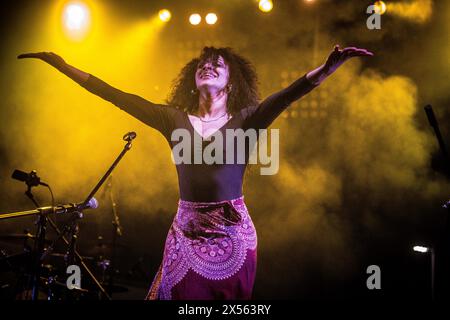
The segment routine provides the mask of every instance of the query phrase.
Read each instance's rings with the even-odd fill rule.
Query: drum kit
[[[122,234],[122,229],[117,211],[117,207],[112,190],[112,172],[126,152],[130,150],[132,140],[136,137],[136,133],[130,131],[123,138],[126,142],[124,148],[104,175],[83,202],[60,205],[55,205],[52,191],[49,185],[41,181],[35,170],[28,173],[15,169],[12,178],[25,182],[27,186],[25,194],[33,203],[37,209],[26,211],[0,214],[0,221],[30,216],[36,217],[36,230],[33,235],[28,229],[21,233],[0,234],[0,299],[21,300],[111,300],[113,293],[128,291],[126,287],[119,286],[114,283],[114,277],[116,273],[117,240]],[[98,207],[98,203],[94,196],[105,181],[112,207],[113,221],[113,235],[111,243],[105,242],[102,237],[97,238],[98,243],[92,247],[87,256],[81,255],[77,247],[79,232],[79,222],[83,217],[83,211],[87,209],[94,209]],[[52,196],[52,206],[40,207],[32,193],[32,187],[43,186],[48,188]],[[61,229],[54,220],[54,216],[66,216],[65,224]],[[48,237],[49,231],[53,231],[56,236],[50,241]],[[73,279],[77,285],[68,285]],[[71,274],[68,270],[80,270]]]
[[[26,232],[22,234],[0,234],[0,300],[6,299],[27,300],[32,299],[32,291],[29,284],[33,275],[33,249],[36,236]],[[38,299],[59,300],[73,299],[75,294],[76,299],[108,299],[102,296],[102,293],[92,280],[84,279],[82,288],[73,288],[70,293],[66,282],[68,275],[66,271],[69,264],[69,252],[54,252],[48,253],[52,241],[46,240],[45,258],[41,260]],[[113,267],[113,259],[112,252],[125,245],[118,245],[114,248],[112,243],[99,243],[92,246],[91,250],[85,250],[87,254],[80,257],[91,269],[98,281],[111,298],[114,293],[122,293],[128,291],[127,287],[121,286],[114,283],[113,276],[119,271]]]

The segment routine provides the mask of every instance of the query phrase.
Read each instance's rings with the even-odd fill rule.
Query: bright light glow
[[[64,7],[62,13],[62,21],[65,32],[67,36],[73,40],[80,40],[84,38],[90,26],[90,11],[86,4],[79,2],[68,2]]]
[[[206,23],[212,25],[216,23],[218,19],[217,15],[214,13],[208,13],[205,18]]]
[[[171,18],[171,13],[170,11],[166,9],[161,9],[163,10],[160,10],[158,15],[159,15],[160,20],[164,22],[168,22]]]
[[[196,14],[191,14],[189,18],[189,22],[193,25],[197,25],[200,24],[201,20],[201,16],[199,14],[195,13]]]
[[[386,11],[386,4],[382,1],[377,1],[374,3],[375,9],[375,13],[377,13],[381,15],[385,13]]]
[[[272,10],[273,6],[273,2],[270,0],[260,0],[259,3],[259,9],[264,12],[270,12]]]
[[[89,23],[89,11],[85,4],[79,3],[71,3],[66,6],[64,10],[64,23],[67,29],[80,31],[85,28],[86,28]]]
[[[430,249],[427,247],[419,246],[415,246],[414,245],[413,250],[417,252],[424,253],[428,252]]]

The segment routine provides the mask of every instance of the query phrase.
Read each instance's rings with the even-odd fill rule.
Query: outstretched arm
[[[39,52],[37,53],[28,53],[19,55],[17,59],[32,58],[39,59],[47,63],[55,68],[79,84],[82,84],[88,80],[89,74],[70,65],[65,62],[63,58],[56,54],[51,52]]]
[[[171,135],[173,123],[172,113],[175,112],[175,109],[153,103],[136,95],[124,92],[112,86],[90,74],[76,68],[65,62],[63,58],[56,54],[51,52],[40,52],[23,54],[18,56],[19,59],[30,58],[40,59],[58,70],[92,93],[114,104],[126,112],[139,120],[163,133],[166,137]]]
[[[373,53],[365,49],[361,49],[353,47],[349,47],[341,50],[338,45],[336,45],[324,64],[317,68],[309,72],[295,81],[287,87],[271,95],[263,101],[256,107],[248,108],[248,127],[257,128],[266,128],[292,103],[308,93],[317,86],[341,66],[344,62],[353,57],[362,56],[373,56]]]
[[[365,49],[358,48],[354,47],[348,47],[341,50],[337,44],[333,51],[329,56],[327,60],[324,64],[317,68],[307,73],[306,78],[312,83],[316,85],[320,84],[323,81],[335,71],[346,61],[353,57],[364,56],[373,56],[373,53]]]

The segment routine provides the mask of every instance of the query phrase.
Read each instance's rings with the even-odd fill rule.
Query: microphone
[[[54,207],[54,211],[52,207],[45,207],[39,208],[40,211],[44,213],[49,213],[64,214],[76,212],[79,212],[85,209],[94,209],[98,208],[99,204],[96,198],[92,197],[83,207],[83,202],[71,204],[58,205]]]
[[[129,132],[123,136],[123,140],[130,142],[131,140],[135,139],[137,135],[136,132]]]
[[[38,185],[49,186],[45,183],[40,181],[40,177],[37,176],[37,174],[36,170],[33,170],[29,173],[19,170],[16,169],[12,174],[12,178],[26,183],[29,187],[38,186]]]
[[[97,209],[99,205],[99,204],[96,198],[94,197],[92,197],[88,202],[82,209]],[[84,203],[80,203],[78,205],[80,206]]]

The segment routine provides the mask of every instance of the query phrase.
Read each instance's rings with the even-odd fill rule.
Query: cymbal
[[[17,241],[24,241],[29,239],[36,240],[36,236],[32,234],[28,233],[25,233],[21,234],[6,234],[0,235],[0,242],[4,242]],[[52,241],[47,239],[45,239],[45,243],[48,244],[52,243]]]
[[[96,247],[111,248],[113,247],[113,243],[111,242],[100,242],[95,245]],[[121,243],[116,242],[115,244],[116,248],[129,248],[129,246]]]
[[[65,258],[66,256],[66,254],[62,253],[53,253],[49,254],[49,256],[61,258]],[[85,260],[94,260],[94,257],[88,256],[83,256],[81,257]]]
[[[87,248],[83,248],[83,250],[82,251],[91,256],[99,256],[110,255],[113,249],[112,244],[108,243],[99,243],[97,244]],[[116,248],[115,248],[117,251],[126,250],[130,248],[128,245],[124,245],[116,243]]]
[[[8,234],[0,235],[0,240],[20,240],[35,239],[36,237],[37,236],[30,234],[32,233],[24,233],[20,234]]]
[[[14,270],[21,266],[28,265],[30,261],[31,257],[30,253],[25,252],[23,253],[15,254],[2,257],[0,257],[0,271],[3,272]]]
[[[109,286],[109,284],[107,283],[101,283],[104,288],[108,291],[112,293],[120,293],[127,292],[130,290],[127,287],[118,285]]]
[[[44,277],[40,277],[41,280],[45,286],[49,286],[51,285],[63,288],[63,289],[67,289],[67,284],[56,280],[55,279],[51,279]],[[90,291],[88,290],[83,288],[75,287],[71,290],[81,293],[87,293]]]

